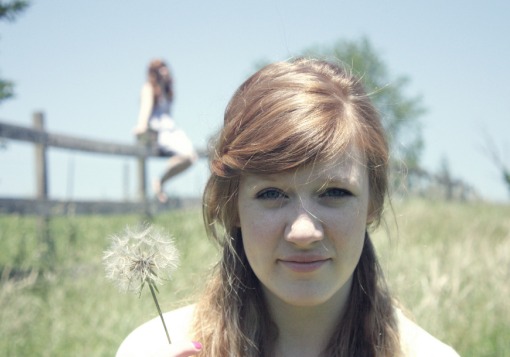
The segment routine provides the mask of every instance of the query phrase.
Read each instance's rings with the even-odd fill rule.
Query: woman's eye
[[[343,197],[352,196],[352,193],[349,191],[345,189],[337,188],[329,188],[324,191],[324,192],[320,194],[321,197],[341,198]]]
[[[257,199],[270,200],[276,200],[281,199],[287,197],[283,192],[277,189],[267,189],[260,191],[256,196]]]

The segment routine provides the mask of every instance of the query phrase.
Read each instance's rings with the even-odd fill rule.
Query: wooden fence
[[[148,215],[161,209],[175,208],[199,204],[199,199],[185,199],[171,200],[169,205],[162,206],[153,200],[148,200],[146,194],[147,184],[146,163],[149,158],[158,156],[157,149],[148,138],[142,139],[135,145],[130,145],[92,140],[57,134],[51,134],[45,131],[43,113],[38,112],[33,114],[33,127],[29,128],[0,122],[0,137],[33,143],[35,147],[36,197],[32,199],[10,198],[0,198],[0,213],[27,213],[45,216],[73,213],[115,213],[142,212]],[[53,200],[48,197],[47,147],[53,147],[107,155],[135,157],[137,161],[137,194],[138,198],[136,202],[95,201],[65,201]],[[472,200],[478,197],[474,189],[460,180],[453,179],[447,174],[432,174],[420,169],[404,170],[398,167],[392,167],[393,185],[393,194],[410,195],[416,195],[449,200]],[[206,157],[205,150],[198,150],[199,157]]]
[[[93,140],[58,134],[51,134],[45,131],[44,122],[44,115],[41,111],[33,114],[33,127],[31,128],[0,122],[0,138],[4,138],[34,143],[35,149],[36,197],[27,199],[15,198],[0,198],[0,213],[25,213],[49,216],[57,214],[80,213],[116,213],[141,212],[147,215],[160,209],[165,209],[197,204],[198,200],[186,199],[170,200],[168,204],[163,206],[147,199],[147,160],[151,157],[158,157],[158,151],[151,141],[143,138],[135,145],[129,145]],[[94,201],[64,201],[49,199],[48,194],[48,177],[47,150],[48,146],[58,148],[107,155],[136,157],[137,161],[137,194],[138,198],[136,202]],[[199,157],[206,157],[204,150],[198,150]]]

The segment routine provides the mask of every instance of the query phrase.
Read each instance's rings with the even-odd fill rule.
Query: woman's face
[[[238,207],[244,247],[249,263],[262,285],[269,302],[276,299],[295,306],[313,306],[333,301],[344,301],[348,295],[353,272],[359,260],[363,246],[368,217],[369,192],[367,172],[362,160],[345,155],[332,164],[317,164],[300,168],[295,171],[270,175],[245,175],[240,179]]]
[[[161,78],[165,79],[169,78],[170,73],[168,67],[166,65],[162,65],[158,70],[159,74],[160,74]]]

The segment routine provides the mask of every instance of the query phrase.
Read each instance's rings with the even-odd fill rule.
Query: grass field
[[[421,326],[455,348],[463,357],[510,356],[510,206],[475,203],[467,204],[412,200],[394,203],[393,214],[388,214],[386,222],[373,236],[390,286]],[[50,233],[55,246],[53,255],[48,255],[48,246],[38,242],[35,217],[0,216],[0,356],[113,356],[122,339],[136,326],[157,315],[148,291],[141,296],[122,294],[105,278],[101,258],[108,244],[107,237],[139,222],[140,216],[84,216],[53,218],[50,225]],[[165,228],[174,235],[181,254],[181,266],[172,281],[160,288],[160,303],[164,311],[188,303],[200,289],[206,272],[216,259],[216,251],[205,237],[199,209],[167,213],[154,218],[154,223]]]

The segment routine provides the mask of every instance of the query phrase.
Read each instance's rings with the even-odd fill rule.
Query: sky
[[[0,121],[30,127],[34,111],[44,111],[48,132],[128,144],[134,143],[132,131],[137,119],[140,89],[146,77],[147,64],[152,58],[161,57],[168,61],[175,78],[174,118],[198,148],[203,148],[222,123],[224,108],[238,85],[251,74],[261,61],[286,60],[311,47],[330,47],[340,40],[358,40],[366,36],[388,67],[392,78],[407,76],[411,81],[405,93],[409,96],[421,95],[427,111],[421,118],[425,143],[421,166],[428,170],[437,172],[446,159],[452,175],[473,186],[480,196],[490,201],[509,202],[510,197],[498,170],[485,151],[488,141],[495,147],[506,164],[510,167],[510,2],[503,0],[476,1],[434,0],[416,2],[404,0],[378,1],[214,0],[154,0],[142,1],[108,0],[33,0],[31,6],[12,23],[0,23],[0,77],[15,82],[16,97],[0,104]],[[76,152],[53,148],[49,150],[49,197],[57,199],[136,199],[135,159]],[[36,191],[33,144],[8,140],[0,150],[0,197],[33,197]],[[200,196],[207,177],[207,162],[202,161],[170,183],[167,190],[170,196]],[[149,181],[163,172],[165,159],[152,159],[149,164]]]

